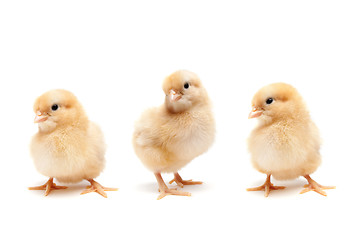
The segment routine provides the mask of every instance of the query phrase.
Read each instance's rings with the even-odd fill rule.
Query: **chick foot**
[[[260,191],[264,190],[265,192],[264,196],[267,197],[268,197],[271,190],[278,190],[285,189],[285,187],[283,186],[275,186],[271,183],[270,179],[271,175],[269,175],[271,174],[267,175],[267,178],[264,184],[261,186],[253,188],[248,188],[247,191]]]
[[[323,186],[319,184],[315,181],[308,175],[304,176],[308,181],[310,183],[306,185],[305,184],[304,189],[299,193],[302,194],[310,191],[314,191],[324,196],[327,196],[326,192],[322,190],[333,189],[337,188],[334,186]]]
[[[173,179],[168,183],[171,184],[174,182],[176,182],[176,183],[179,187],[183,188],[184,185],[196,185],[204,183],[200,181],[184,180],[182,179],[180,175],[176,172],[175,174],[174,172],[174,179]]]
[[[187,192],[178,191],[177,189],[169,189],[166,185],[162,178],[161,174],[159,173],[155,173],[155,176],[157,180],[159,186],[159,190],[160,194],[157,199],[158,200],[159,200],[165,197],[165,196],[172,195],[187,196],[191,196],[191,193]]]
[[[45,190],[45,196],[48,196],[51,191],[54,190],[65,189],[68,187],[64,186],[58,186],[54,183],[53,182],[53,178],[50,178],[45,184],[40,186],[34,187],[30,187],[27,189],[32,190]]]
[[[96,192],[102,196],[106,198],[107,198],[107,193],[106,195],[105,191],[116,191],[119,189],[115,188],[110,188],[104,187],[94,180],[92,179],[88,179],[91,185],[86,187],[87,189],[84,190],[81,194],[81,195],[93,192]]]

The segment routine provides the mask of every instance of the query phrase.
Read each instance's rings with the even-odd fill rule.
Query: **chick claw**
[[[184,181],[178,173],[174,173],[174,179],[173,179],[168,183],[171,184],[174,182],[176,182],[177,185],[182,188],[185,186],[183,185],[196,185],[203,184],[203,182],[199,181],[185,180]]]
[[[45,196],[48,196],[51,191],[54,190],[65,189],[68,187],[64,186],[58,186],[54,183],[53,182],[53,178],[50,178],[45,184],[40,186],[34,187],[30,187],[27,189],[32,190],[45,190]]]
[[[324,196],[327,196],[326,192],[322,190],[334,189],[337,187],[333,186],[323,186],[319,184],[315,181],[312,179],[311,179],[309,175],[303,176],[308,180],[309,184],[304,185],[304,189],[299,193],[302,194],[310,191],[314,191]]]
[[[92,179],[87,180],[89,181],[91,185],[86,187],[86,189],[80,194],[82,195],[93,192],[96,192],[105,198],[107,198],[107,193],[106,195],[105,191],[116,191],[119,189],[115,188],[110,188],[104,187],[94,180]]]
[[[264,196],[267,197],[268,197],[271,190],[279,190],[287,188],[283,186],[275,186],[271,183],[270,178],[271,175],[268,175],[266,180],[264,184],[261,186],[253,188],[248,188],[247,191],[260,191],[264,190],[265,192]]]

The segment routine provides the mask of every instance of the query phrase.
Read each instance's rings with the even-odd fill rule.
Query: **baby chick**
[[[64,90],[53,90],[45,93],[36,99],[34,106],[34,111],[36,115],[34,122],[38,123],[39,131],[32,139],[31,144],[31,154],[33,158],[36,169],[42,174],[50,178],[43,186],[28,188],[31,190],[45,190],[45,197],[54,189],[63,189],[68,187],[58,186],[52,181],[55,177],[59,182],[71,183],[81,182],[84,179],[89,181],[91,185],[81,193],[97,192],[104,197],[107,197],[105,191],[113,191],[117,189],[103,187],[94,180],[100,173],[103,169],[105,164],[105,145],[102,132],[99,127],[88,119],[82,106],[71,92]]]
[[[203,183],[190,180],[183,180],[177,172],[196,157],[207,151],[214,141],[215,133],[215,124],[212,112],[209,98],[206,91],[197,75],[189,71],[181,70],[173,73],[164,80],[163,86],[163,90],[166,96],[164,104],[158,107],[149,109],[143,113],[140,119],[135,125],[135,129],[133,137],[133,145],[136,153],[146,167],[154,173],[159,186],[160,195],[158,200],[168,195],[175,195],[190,196],[190,193],[168,188],[162,178],[161,173],[174,173],[174,179],[169,183],[176,182],[177,186],[200,184]]]
[[[284,180],[294,179],[300,176],[304,176],[309,183],[301,193],[304,193],[312,190],[322,195],[327,196],[323,189],[331,189],[335,188],[322,186],[310,178],[310,174],[316,171],[321,162],[321,156],[319,152],[320,146],[320,139],[318,130],[316,126],[312,121],[309,113],[302,98],[296,89],[290,85],[283,83],[276,83],[264,87],[257,92],[253,98],[252,103],[253,109],[248,118],[259,118],[259,125],[252,132],[248,140],[248,144],[252,159],[253,166],[260,172],[267,174],[267,178],[264,184],[260,187],[247,189],[249,191],[255,191],[264,190],[266,198],[271,190],[284,189],[285,187],[273,185],[270,180],[271,174],[275,179]]]

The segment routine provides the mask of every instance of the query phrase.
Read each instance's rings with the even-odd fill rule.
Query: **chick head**
[[[80,119],[84,115],[82,107],[75,96],[71,92],[64,90],[59,89],[57,90],[52,90],[45,93],[36,99],[33,109],[36,115],[34,121],[34,122],[39,124],[40,131],[48,132],[54,130],[58,126],[62,126],[71,125]]]
[[[296,117],[296,113],[304,106],[302,99],[300,95],[296,89],[290,85],[285,83],[275,83],[266,86],[260,89],[254,96],[252,102],[252,110],[249,115],[249,118],[258,118],[262,123],[270,122],[274,121],[278,119],[282,119],[292,117]]]
[[[185,70],[180,70],[173,73],[164,80],[163,85],[163,90],[166,95],[165,102],[167,109],[171,112],[176,113],[185,111],[198,104],[205,103],[208,101],[208,97],[206,91],[201,82],[199,78],[195,73]]]

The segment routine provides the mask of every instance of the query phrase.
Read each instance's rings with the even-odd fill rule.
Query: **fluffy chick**
[[[290,85],[283,83],[276,83],[264,87],[257,92],[253,98],[252,103],[253,109],[248,118],[259,118],[259,125],[252,132],[248,140],[248,145],[253,165],[258,171],[267,174],[267,178],[264,184],[260,187],[247,189],[249,191],[265,190],[266,198],[272,190],[282,189],[286,187],[273,186],[270,180],[271,174],[275,179],[284,180],[294,179],[300,176],[304,176],[309,183],[301,193],[304,193],[312,190],[322,195],[327,196],[323,189],[330,189],[335,187],[329,187],[321,186],[308,176],[317,170],[321,162],[321,156],[319,152],[320,146],[320,141],[319,132],[316,126],[313,122],[302,98],[296,89]]]
[[[165,103],[158,107],[146,110],[135,125],[135,129],[133,137],[133,145],[136,153],[146,167],[155,174],[159,187],[160,195],[157,199],[161,199],[167,195],[177,195],[190,196],[190,193],[169,189],[164,182],[160,173],[174,173],[174,179],[169,183],[176,182],[178,186],[199,184],[203,183],[190,180],[183,180],[178,173],[179,170],[189,163],[193,159],[207,151],[214,141],[215,131],[215,124],[208,95],[200,80],[196,74],[183,70],[175,72],[166,78],[163,83],[163,90],[165,94]]]
[[[83,179],[87,180],[92,184],[81,193],[97,192],[104,197],[108,197],[104,191],[115,190],[117,189],[103,187],[93,179],[97,177],[103,169],[105,164],[105,145],[103,135],[99,127],[88,119],[82,106],[71,92],[64,90],[53,90],[45,93],[36,99],[33,110],[36,114],[34,122],[38,123],[39,131],[32,139],[30,147],[36,169],[42,174],[50,178],[44,185],[37,187],[31,187],[30,190],[45,190],[45,197],[54,189],[64,189],[64,186],[57,186],[52,182],[55,177],[59,182],[69,183],[74,183],[82,181]]]

